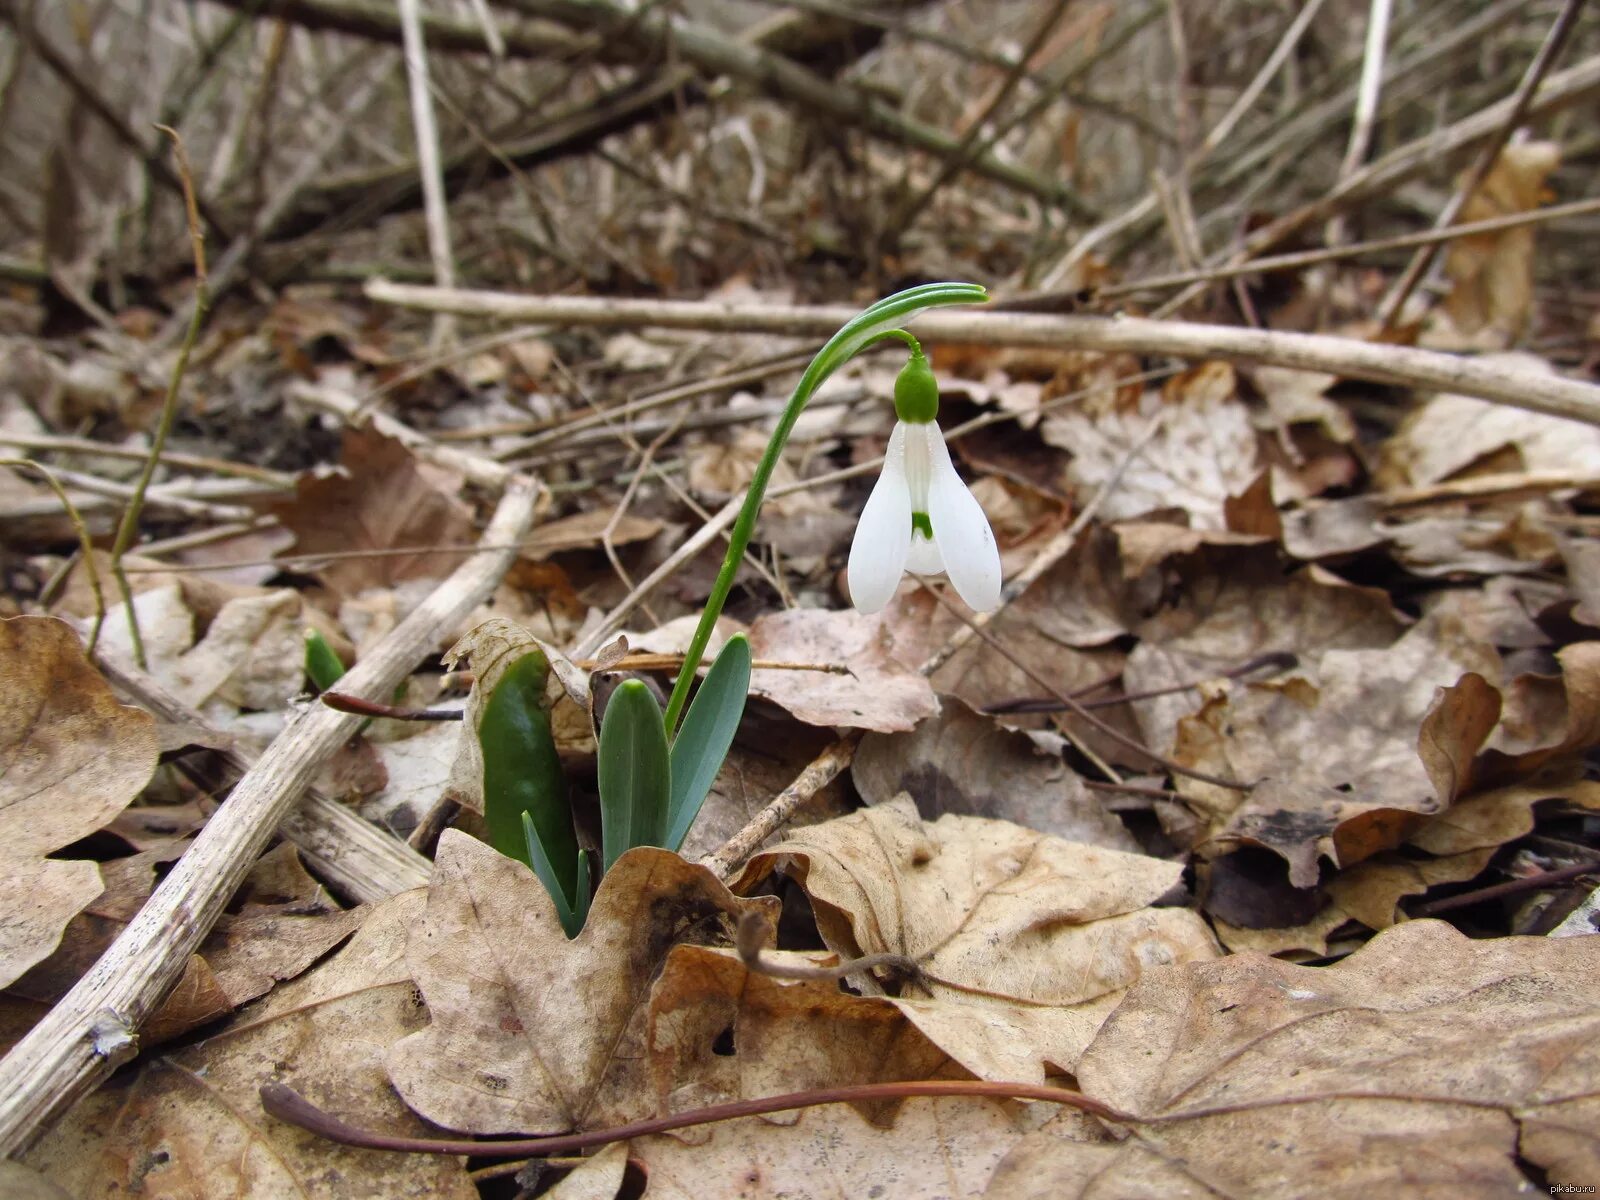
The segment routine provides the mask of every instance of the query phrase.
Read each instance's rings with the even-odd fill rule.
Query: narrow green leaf
[[[576,894],[570,897],[566,895],[544,850],[530,814],[524,811],[521,820],[528,858],[533,869],[553,901],[564,931],[569,939],[576,937],[584,925],[589,907],[590,863],[588,851],[580,849],[577,862]]]
[[[308,627],[304,632],[305,651],[304,668],[306,675],[319,693],[331,689],[342,677],[346,669],[337,654],[321,634],[314,629]]]
[[[641,845],[664,846],[670,794],[670,762],[660,707],[647,685],[638,680],[628,680],[617,686],[606,707],[598,747],[598,777],[602,823],[602,867],[608,871],[622,852]]]
[[[485,819],[491,845],[507,856],[532,865],[523,826],[524,813],[529,815],[557,886],[546,880],[546,888],[567,898],[576,895],[579,851],[572,826],[565,777],[554,743],[545,702],[545,682],[549,667],[544,655],[536,651],[523,656],[504,672],[484,707],[477,731],[484,762],[483,790]]]
[[[681,846],[710,789],[732,743],[745,708],[750,681],[752,656],[748,640],[742,633],[731,637],[717,656],[686,711],[685,719],[670,749],[671,796],[664,848],[677,851]]]

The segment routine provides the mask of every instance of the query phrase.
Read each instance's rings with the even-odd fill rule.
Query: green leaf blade
[[[541,843],[530,813],[523,811],[521,821],[529,863],[554,903],[559,920],[567,937],[571,939],[576,937],[585,923],[589,906],[590,872],[589,853],[585,850],[579,850],[574,895],[568,896],[561,885]]]
[[[696,693],[670,751],[671,794],[664,847],[677,852],[699,812],[734,739],[746,705],[751,674],[752,656],[748,639],[741,633],[730,638],[716,657]]]
[[[640,845],[664,846],[671,791],[670,760],[660,706],[649,688],[639,680],[627,680],[617,687],[606,707],[598,746],[598,777],[602,823],[602,868],[608,871],[622,852]]]

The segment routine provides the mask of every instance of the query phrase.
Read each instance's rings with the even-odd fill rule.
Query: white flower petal
[[[847,568],[848,586],[853,606],[864,614],[874,613],[885,607],[895,594],[904,571],[911,540],[911,500],[905,473],[905,434],[903,425],[897,423],[890,439],[882,473],[865,506],[852,543]]]
[[[944,574],[944,563],[937,544],[914,532],[905,566],[907,571],[920,576],[937,576]]]
[[[999,606],[1002,577],[1000,558],[993,533],[981,506],[957,474],[941,434],[934,427],[930,448],[932,469],[928,498],[928,511],[936,543],[951,582],[962,599],[975,611],[991,611]]]

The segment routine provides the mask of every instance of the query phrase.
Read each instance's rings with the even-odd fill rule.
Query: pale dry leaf
[[[441,721],[415,725],[411,736],[373,742],[373,747],[386,773],[388,782],[379,792],[363,800],[359,810],[363,817],[402,836],[409,836],[444,794],[450,781],[465,727],[465,721]],[[459,708],[459,702],[438,707]]]
[[[1205,853],[1228,851],[1242,842],[1268,847],[1286,860],[1292,885],[1304,888],[1317,883],[1319,856],[1344,867],[1394,845],[1427,814],[1442,810],[1468,788],[1473,761],[1500,715],[1499,693],[1483,678],[1498,679],[1498,657],[1491,648],[1469,640],[1454,622],[1440,620],[1421,623],[1386,650],[1329,650],[1286,678],[1263,682],[1208,685],[1204,707],[1179,723],[1174,759],[1186,767],[1253,785],[1248,794],[1180,775],[1177,790],[1210,827]]]
[[[358,1125],[416,1137],[428,1129],[405,1109],[387,1085],[382,1063],[386,1047],[427,1023],[403,960],[407,933],[420,917],[425,897],[419,889],[381,903],[349,945],[317,969],[278,989],[206,1040],[118,1078],[78,1104],[24,1158],[76,1197],[296,1196],[314,1200],[476,1200],[477,1192],[457,1158],[348,1149],[265,1116],[257,1090],[269,1081],[287,1084],[318,1105]]]
[[[1572,612],[1573,619],[1593,628],[1600,628],[1600,541],[1585,539],[1571,539],[1562,541],[1561,552],[1566,568],[1568,583],[1576,602]]]
[[[629,1143],[611,1143],[601,1149],[564,1177],[543,1195],[543,1200],[615,1200],[622,1186],[629,1157]]]
[[[1114,527],[1123,574],[1130,579],[1146,577],[1169,558],[1191,554],[1206,546],[1224,547],[1261,545],[1277,539],[1257,533],[1238,532],[1230,529],[1198,529],[1168,521],[1142,520],[1117,522]],[[1227,508],[1234,498],[1230,496],[1224,500],[1225,520]]]
[[[1561,601],[1565,594],[1559,584],[1533,579],[1500,576],[1486,580],[1481,588],[1452,588],[1423,597],[1423,611],[1426,616],[1448,615],[1459,621],[1468,636],[1503,649],[1538,649],[1550,644],[1550,635],[1536,623],[1537,616],[1545,609]],[[1508,688],[1508,712],[1511,706],[1510,694],[1515,683]]]
[[[471,543],[476,537],[470,507],[458,498],[461,477],[415,458],[402,444],[366,427],[346,430],[342,456],[343,472],[319,477],[301,476],[294,499],[274,506],[273,513],[296,535],[295,554],[351,551],[389,551],[402,548]],[[340,596],[354,596],[369,588],[392,586],[402,580],[445,577],[460,560],[460,553],[417,553],[335,559],[315,567],[314,574]]]
[[[667,954],[678,941],[724,939],[743,911],[771,912],[774,900],[742,900],[730,894],[710,871],[666,851],[643,847],[624,854],[603,878],[582,933],[568,941],[549,897],[531,870],[457,830],[446,830],[439,846],[426,912],[407,950],[411,971],[432,1015],[431,1025],[393,1047],[388,1056],[389,1077],[412,1109],[439,1125],[477,1134],[599,1127],[649,1115],[649,1083],[643,1049],[648,989]]]
[[[1175,506],[1185,511],[1193,528],[1225,529],[1223,506],[1227,497],[1241,493],[1259,473],[1261,463],[1248,409],[1237,398],[1237,380],[1231,365],[1210,361],[1172,380],[1159,392],[1147,391],[1136,406],[1108,403],[1088,404],[1081,410],[1047,418],[1042,425],[1044,440],[1072,454],[1067,477],[1088,495],[1103,487],[1128,462],[1119,482],[1102,503],[1101,515],[1104,520],[1128,519]],[[1158,412],[1163,420],[1159,431],[1136,455],[1131,452],[1142,442]]]
[[[173,576],[159,586],[137,593],[133,602],[151,673],[185,703],[225,726],[234,722],[240,708],[275,713],[304,689],[304,638],[306,627],[316,628],[342,658],[354,657],[352,649],[327,618],[291,589],[230,588],[201,590],[184,576]],[[118,606],[109,613],[102,634],[108,646],[132,661],[133,655],[124,606]]]
[[[1379,497],[1367,495],[1329,500],[1318,500],[1282,513],[1284,550],[1296,559],[1307,561],[1349,556],[1385,543],[1385,536],[1377,525],[1384,511]]]
[[[1527,225],[1457,238],[1448,244],[1443,267],[1452,285],[1443,306],[1457,332],[1470,336],[1488,328],[1502,337],[1502,345],[1514,340],[1527,325],[1533,301],[1533,257],[1536,229]],[[1561,161],[1560,147],[1552,141],[1510,143],[1501,150],[1491,169],[1463,205],[1458,220],[1463,224],[1532,211],[1546,199],[1545,180]]]
[[[797,609],[760,616],[750,628],[751,651],[754,659],[846,667],[849,673],[796,670],[757,669],[752,672],[749,694],[771,701],[808,724],[896,732],[912,729],[918,721],[938,711],[938,702],[927,679],[892,657],[882,615],[867,617],[852,610]]]
[[[1338,376],[1326,372],[1303,370],[1262,364],[1246,368],[1247,376],[1266,404],[1266,419],[1256,422],[1266,428],[1282,428],[1293,425],[1315,423],[1333,440],[1344,444],[1353,441],[1356,435],[1355,423],[1347,411],[1325,393],[1338,382]]]
[[[1226,1195],[1499,1197],[1526,1191],[1519,1157],[1544,1170],[1550,1184],[1583,1183],[1600,1173],[1600,1105],[1592,1088],[1600,1063],[1600,1019],[1590,983],[1600,969],[1600,938],[1505,938],[1473,942],[1442,922],[1416,921],[1390,929],[1335,966],[1307,969],[1250,953],[1149,974],[1131,990],[1078,1064],[1077,1077],[1086,1094],[1142,1118],[1137,1143]],[[1127,1164],[1114,1160],[1101,1178],[1108,1195],[1133,1194],[1117,1177]]]
[[[903,792],[911,795],[924,818],[933,819],[948,813],[1002,819],[1068,840],[1138,853],[1138,843],[1059,757],[1042,753],[1025,734],[1000,728],[994,720],[980,716],[957,699],[944,704],[940,714],[921,723],[912,733],[868,735],[862,739],[852,762],[852,778],[867,804],[883,804]]]
[[[825,944],[847,959],[885,951],[915,958],[930,980],[907,989],[894,1001],[928,1038],[975,1076],[1042,1081],[1047,1063],[1067,1071],[1122,991],[1149,966],[1212,956],[1216,948],[1202,920],[1187,909],[1149,907],[1181,881],[1181,864],[1056,839],[1004,821],[949,815],[924,824],[909,796],[799,831],[752,859],[735,886],[744,891],[778,868],[805,888]],[[852,978],[869,995],[883,990],[870,975]]]
[[[1559,541],[1551,519],[1561,515],[1551,501],[1539,500],[1512,506],[1394,518],[1379,523],[1375,528],[1392,546],[1392,556],[1414,574],[1427,577],[1474,575],[1490,576],[1541,571],[1559,558]]]
[[[57,618],[25,616],[0,621],[0,854],[0,985],[8,984],[53,951],[69,921],[102,891],[101,873],[94,862],[46,857],[108,824],[147,785],[157,762],[158,742],[154,719],[141,710],[119,704],[103,679],[88,662],[74,631]]]
[[[1432,484],[1453,477],[1478,462],[1509,448],[1516,452],[1523,470],[1531,472],[1558,472],[1589,476],[1600,475],[1600,429],[1590,424],[1455,394],[1437,394],[1410,413],[1384,445],[1374,484],[1385,489]],[[1483,362],[1526,373],[1535,378],[1554,373],[1547,362],[1528,353],[1483,356]]]

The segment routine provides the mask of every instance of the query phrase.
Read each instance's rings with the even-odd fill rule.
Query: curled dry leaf
[[[772,913],[777,901],[735,898],[710,871],[660,849],[642,848],[624,854],[602,880],[582,933],[568,942],[549,897],[531,870],[458,831],[447,830],[440,842],[427,907],[408,948],[409,967],[433,1017],[430,1026],[396,1044],[388,1055],[389,1076],[410,1107],[436,1124],[477,1134],[595,1128],[649,1115],[650,1074],[644,1049],[649,987],[671,948],[682,941],[727,940],[730,924],[745,910]]]
[[[53,951],[69,921],[102,892],[101,874],[93,862],[47,857],[106,825],[136,797],[149,780],[157,761],[158,741],[154,718],[141,710],[119,704],[106,683],[87,661],[76,635],[68,625],[54,618],[26,616],[0,621],[0,658],[4,682],[0,689],[0,913],[0,985],[9,984]]]
[[[734,887],[744,892],[779,868],[805,888],[826,945],[847,959],[884,951],[914,958],[929,977],[893,999],[917,1028],[967,1070],[982,1078],[1042,1081],[1047,1063],[1067,1072],[1121,994],[1147,967],[1213,956],[1217,950],[1202,920],[1187,909],[1149,907],[1181,882],[1181,864],[1061,840],[1003,821],[951,815],[924,824],[909,796],[808,828],[753,858]],[[852,978],[867,994],[883,994],[882,985],[868,975]]]
[[[1432,621],[1419,625],[1388,650],[1331,650],[1286,679],[1207,686],[1207,701],[1197,714],[1181,721],[1174,756],[1184,766],[1254,785],[1248,794],[1181,776],[1177,788],[1210,829],[1208,853],[1247,842],[1274,850],[1288,862],[1290,883],[1302,889],[1316,885],[1320,855],[1346,866],[1394,846],[1428,814],[1440,811],[1468,789],[1474,759],[1501,713],[1498,693],[1478,672],[1498,676],[1498,661],[1492,649],[1467,640],[1455,625]]]
[[[912,795],[920,812],[933,819],[947,813],[1002,819],[1064,839],[1138,853],[1138,843],[1059,757],[1043,754],[1025,734],[1000,728],[993,719],[978,715],[958,699],[945,703],[939,715],[921,723],[912,733],[864,736],[852,761],[852,776],[867,803],[884,804],[903,792]]]
[[[764,615],[756,620],[750,630],[751,652],[758,659],[849,668],[847,673],[762,669],[751,672],[750,694],[774,702],[807,724],[858,728],[883,732],[903,732],[938,711],[938,702],[927,679],[894,658],[882,616],[864,616],[852,610],[798,609]]]
[[[1441,857],[1415,857],[1397,853],[1381,853],[1337,874],[1323,886],[1327,904],[1307,922],[1283,928],[1245,928],[1230,924],[1213,913],[1213,923],[1222,942],[1232,951],[1277,954],[1293,951],[1319,956],[1328,953],[1328,937],[1352,920],[1374,931],[1389,928],[1397,922],[1399,900],[1421,894],[1435,886],[1472,880],[1483,871],[1499,847],[1487,847]]]
[[[508,620],[494,616],[471,629],[444,656],[445,667],[452,669],[465,660],[475,678],[466,705],[462,730],[454,740],[454,754],[445,791],[450,798],[481,814],[484,764],[476,732],[489,698],[507,670],[529,653],[542,652],[550,666],[544,689],[551,716],[551,731],[562,755],[591,756],[596,747],[588,673],[571,661],[561,651]]]
[[[425,897],[418,889],[379,904],[351,943],[316,970],[279,988],[203,1042],[119,1077],[74,1107],[26,1156],[26,1161],[75,1196],[293,1196],[319,1200],[476,1200],[477,1192],[458,1159],[348,1149],[270,1119],[260,1109],[257,1091],[267,1081],[281,1082],[356,1125],[417,1137],[427,1129],[398,1102],[383,1075],[383,1055],[388,1046],[427,1023],[403,957],[406,937],[421,915]]]
[[[1136,1136],[1107,1152],[1060,1140],[1023,1146],[995,1178],[1056,1177],[1094,1163],[1105,1195],[1132,1195],[1157,1162],[1167,1179],[1184,1181],[1192,1195],[1501,1197],[1529,1190],[1519,1159],[1540,1167],[1552,1185],[1600,1178],[1600,1105],[1592,1086],[1600,1067],[1600,1017],[1591,984],[1600,968],[1600,938],[1505,938],[1473,942],[1440,921],[1418,921],[1392,928],[1334,967],[1306,969],[1250,953],[1149,974],[1134,986],[1077,1065],[1084,1092],[1143,1119]],[[1023,1188],[1003,1195],[1044,1195]]]
[[[1555,655],[1561,667],[1560,676],[1520,675],[1505,688],[1505,715],[1483,765],[1486,774],[1497,779],[1530,775],[1561,759],[1578,754],[1600,743],[1600,642],[1579,642],[1564,647]]]

